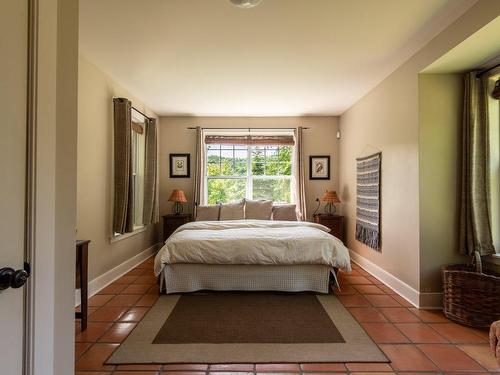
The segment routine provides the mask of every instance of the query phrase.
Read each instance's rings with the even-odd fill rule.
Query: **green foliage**
[[[211,146],[207,157],[208,195],[208,204],[234,201],[244,198],[246,194],[247,162],[246,150],[239,147],[233,151],[231,146],[222,146],[222,150],[217,146]],[[291,176],[292,170],[292,147],[284,146],[280,147],[251,147],[251,173],[254,177],[252,195],[254,199],[271,199],[278,202],[290,202],[291,195],[289,178],[278,178],[283,176]],[[276,176],[277,178],[258,178],[266,176]],[[235,158],[221,155],[232,155],[234,151]],[[232,178],[220,178],[222,177],[234,177]],[[210,176],[217,177],[219,178],[210,178]]]

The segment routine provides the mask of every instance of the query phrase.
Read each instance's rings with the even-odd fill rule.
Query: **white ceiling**
[[[473,4],[476,0],[265,0],[253,9],[240,9],[232,6],[229,0],[80,0],[80,47],[82,54],[115,79],[157,113],[162,115],[233,116],[268,116],[339,115],[349,107]]]

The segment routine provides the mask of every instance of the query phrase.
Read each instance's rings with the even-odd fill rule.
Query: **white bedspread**
[[[308,222],[256,220],[237,220],[233,221],[207,221],[191,222],[180,227],[171,235],[155,258],[155,275],[159,275],[165,264],[184,263],[207,264],[236,264],[285,265],[315,264],[328,265],[350,271],[350,260],[348,250],[340,240],[328,234],[329,228],[322,225]]]

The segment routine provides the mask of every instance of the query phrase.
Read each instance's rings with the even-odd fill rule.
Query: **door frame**
[[[26,159],[25,236],[24,257],[30,263],[32,273],[24,291],[23,375],[61,374],[65,375],[74,373],[74,312],[76,213],[77,122],[78,60],[78,0],[22,0],[28,3],[28,55],[27,64],[28,82],[26,102]]]

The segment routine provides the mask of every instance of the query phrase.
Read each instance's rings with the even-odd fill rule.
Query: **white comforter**
[[[328,234],[329,228],[315,223],[305,222],[254,220],[237,220],[235,221],[210,221],[191,222],[180,227],[171,235],[155,258],[155,275],[159,275],[165,264],[184,263],[207,264],[250,264],[273,265],[292,265],[309,264],[328,265],[350,271],[350,260],[348,250],[340,240]]]

